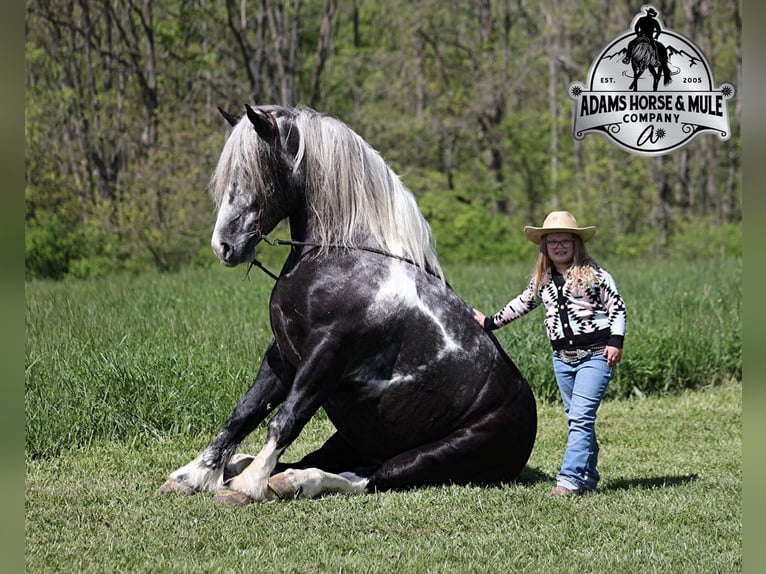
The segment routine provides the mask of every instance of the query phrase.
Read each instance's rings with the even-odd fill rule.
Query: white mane
[[[418,207],[415,198],[377,152],[357,134],[342,122],[309,109],[299,109],[294,120],[300,143],[295,159],[296,169],[303,167],[306,181],[305,200],[315,226],[316,239],[327,252],[332,246],[355,247],[375,247],[408,259],[443,278],[443,273],[435,251],[430,228]],[[260,196],[256,202],[265,206],[281,198],[273,196],[278,191],[268,181],[274,176],[273,157],[265,141],[258,137],[247,119],[243,119],[235,127],[226,143],[211,181],[211,191],[219,206],[233,178],[242,178],[241,185]],[[279,109],[263,107],[264,112]],[[287,141],[287,134],[282,134],[282,141]]]

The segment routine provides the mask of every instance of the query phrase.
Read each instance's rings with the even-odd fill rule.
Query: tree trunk
[[[313,74],[309,100],[310,106],[316,108],[320,98],[320,78],[330,52],[332,32],[332,21],[335,10],[335,0],[325,0],[324,5],[323,17],[320,27],[316,53],[316,61]]]

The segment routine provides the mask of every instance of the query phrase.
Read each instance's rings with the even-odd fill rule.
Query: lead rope
[[[278,276],[265,267],[261,262],[254,258],[253,260],[249,262],[249,265],[242,280],[250,280],[249,275],[250,271],[253,267],[257,267],[274,280],[278,280]]]
[[[322,245],[315,243],[295,241],[293,240],[270,240],[266,237],[261,237],[262,241],[271,246],[311,247],[316,248],[322,247]],[[420,268],[415,262],[410,259],[390,253],[386,251],[370,247],[357,246],[352,248],[365,251],[397,259]],[[249,280],[249,275],[250,271],[253,267],[257,267],[274,280],[278,280],[278,276],[266,268],[261,262],[254,258],[249,265],[242,280]],[[428,273],[438,278],[436,273],[428,269],[423,269]],[[333,248],[339,246],[329,246]]]
[[[271,240],[264,236],[260,236],[260,240],[273,247],[285,245],[293,246],[310,246],[319,247],[319,245],[290,241],[292,240]],[[243,278],[243,280],[249,280],[249,275],[250,271],[253,267],[257,267],[274,280],[277,281],[279,277],[268,269],[259,261],[254,257],[252,261],[251,260]]]

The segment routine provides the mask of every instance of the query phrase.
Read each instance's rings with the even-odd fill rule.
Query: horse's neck
[[[300,242],[306,242],[311,239],[311,235],[309,231],[308,217],[305,209],[300,209],[289,217],[290,234],[293,241]]]
[[[317,248],[320,242],[317,236],[312,232],[313,228],[306,210],[300,210],[289,217],[290,235],[290,239],[297,244],[292,247],[291,254],[294,258],[294,262],[297,262],[304,254]]]

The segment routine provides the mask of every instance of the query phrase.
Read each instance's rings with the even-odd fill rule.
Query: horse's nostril
[[[212,249],[220,261],[224,263],[228,264],[233,256],[234,251],[231,244],[223,241],[219,241],[215,237],[211,243]]]

